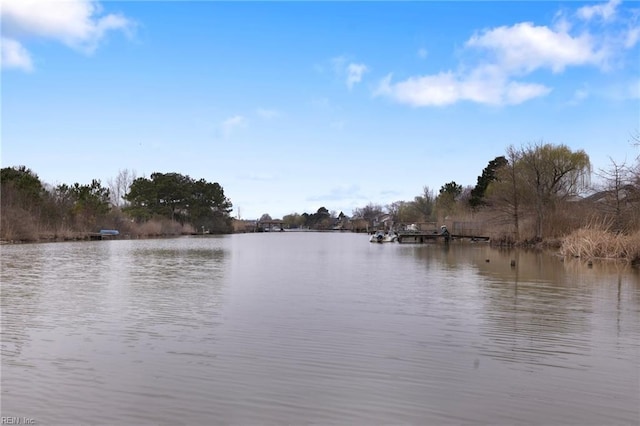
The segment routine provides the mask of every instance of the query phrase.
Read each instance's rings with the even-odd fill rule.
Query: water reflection
[[[126,283],[126,310],[123,323],[127,325],[125,330],[133,330],[128,335],[135,338],[140,336],[142,330],[160,335],[167,332],[172,335],[182,328],[201,328],[208,329],[217,323],[220,315],[221,298],[224,282],[227,250],[219,246],[205,247],[201,245],[177,247],[173,244],[168,247],[157,244],[138,244],[130,250],[130,261],[121,277]],[[202,243],[207,244],[217,240],[203,239]]]
[[[537,251],[515,250],[496,250],[484,245],[470,246],[441,244],[403,247],[401,253],[412,255],[429,274],[435,274],[446,284],[439,290],[445,304],[451,298],[451,309],[462,309],[471,298],[471,309],[480,321],[478,331],[485,340],[477,344],[478,353],[505,362],[512,368],[530,371],[546,367],[585,369],[593,366],[581,361],[581,355],[588,354],[595,341],[613,338],[618,342],[628,342],[634,324],[640,323],[639,310],[628,307],[640,305],[640,281],[637,273],[628,264],[617,262],[599,262],[592,266],[575,259],[565,259]],[[615,311],[615,321],[606,329],[593,331],[593,316],[601,317]],[[616,301],[614,306],[608,306],[601,301]],[[455,276],[446,275],[445,271],[455,271]],[[633,358],[627,355],[626,360],[630,362]],[[477,278],[468,279],[470,273]]]
[[[43,423],[299,424],[310,423],[371,424],[530,424],[629,424],[637,419],[637,379],[640,332],[640,287],[637,273],[595,265],[591,268],[537,253],[492,250],[487,245],[439,245],[370,244],[363,235],[320,233],[269,233],[233,236],[19,246],[2,248],[2,414],[35,417]]]
[[[624,294],[635,299],[639,290],[638,282],[631,277],[624,285],[619,268],[623,268],[622,264],[591,268],[584,263],[564,261],[556,257],[538,253],[516,252],[497,253],[499,261],[478,265],[480,273],[491,278],[484,286],[487,317],[483,333],[490,341],[482,348],[482,352],[502,360],[510,362],[513,368],[525,368],[538,371],[542,366],[585,370],[596,367],[590,354],[591,348],[606,340],[614,338],[618,343],[627,338],[621,334],[621,321],[625,321],[630,327],[640,319],[637,312],[623,309],[619,302]],[[593,330],[593,317],[607,318],[603,330]],[[603,306],[602,300],[613,301],[612,292],[617,292],[617,306]],[[508,257],[516,258],[516,265],[509,271],[506,266]],[[612,328],[612,319],[607,317],[612,310],[616,311],[616,327]],[[633,356],[625,359],[633,365]],[[604,298],[603,292],[609,293]]]
[[[111,241],[28,245],[5,247],[2,254],[2,391],[3,407],[14,407],[9,414],[30,416],[36,413],[47,413],[47,422],[68,423],[69,417],[44,408],[59,401],[86,421],[109,423],[109,409],[91,418],[89,412],[97,412],[95,403],[105,398],[104,390],[112,401],[123,401],[137,392],[159,400],[171,396],[171,391],[159,392],[149,388],[151,377],[162,377],[163,366],[172,365],[171,357],[183,358],[186,365],[201,365],[217,355],[213,345],[216,339],[215,327],[219,323],[227,250],[214,239],[191,241],[187,240]]]
[[[37,307],[42,295],[42,285],[41,281],[44,274],[43,264],[34,260],[42,257],[44,246],[40,245],[32,250],[25,246],[19,246],[12,250],[3,250],[0,257],[1,275],[0,300],[0,311],[2,323],[2,342],[0,356],[15,360],[20,354],[26,337],[25,328],[40,326],[36,318],[38,311]]]

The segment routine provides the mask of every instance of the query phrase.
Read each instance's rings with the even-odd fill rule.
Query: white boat
[[[377,231],[375,234],[370,237],[370,242],[375,243],[379,243],[396,242],[398,237],[395,233],[386,233],[382,231]]]

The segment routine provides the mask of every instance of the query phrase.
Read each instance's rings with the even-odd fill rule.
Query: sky
[[[26,165],[48,184],[86,184],[97,178],[105,185],[123,169],[134,171],[138,177],[174,172],[220,184],[233,204],[232,216],[253,220],[266,213],[277,219],[292,213],[314,213],[321,207],[351,215],[356,207],[412,200],[427,187],[437,192],[448,181],[472,187],[488,163],[508,148],[538,143],[560,144],[588,153],[595,171],[609,167],[612,161],[633,163],[640,150],[630,142],[640,128],[640,2],[537,2],[453,2],[288,2],[3,0],[1,12],[1,167]]]

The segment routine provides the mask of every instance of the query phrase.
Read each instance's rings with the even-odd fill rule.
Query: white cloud
[[[347,86],[350,90],[354,84],[361,82],[363,74],[368,71],[367,65],[363,64],[350,63],[347,67]]]
[[[615,16],[617,7],[621,2],[621,0],[611,0],[606,3],[589,6],[585,6],[578,9],[576,14],[580,18],[588,21],[594,18],[600,17],[606,21],[611,20]]]
[[[51,0],[3,0],[1,11],[2,25],[2,36],[7,39],[20,44],[20,39],[36,37],[55,40],[75,49],[87,54],[93,53],[109,31],[119,30],[128,33],[133,29],[133,22],[122,15],[116,14],[102,14],[103,10],[100,4],[95,0],[55,1]],[[23,47],[23,56],[28,54],[27,50]]]
[[[437,107],[450,105],[462,101],[469,101],[489,105],[512,105],[519,104],[534,98],[546,95],[552,90],[544,85],[509,81],[503,77],[477,71],[467,76],[458,76],[451,72],[445,72],[434,75],[415,77],[396,83],[391,82],[391,74],[384,78],[380,83],[374,95],[384,95],[391,98],[397,102],[417,107],[433,106]]]
[[[33,67],[32,60],[27,50],[17,41],[3,37],[1,37],[0,40],[1,62],[3,68],[14,68],[21,69],[25,71],[32,71]]]
[[[568,66],[592,64],[602,64],[605,57],[605,51],[598,51],[591,36],[586,33],[573,37],[566,32],[551,29],[545,26],[535,26],[531,23],[525,22],[508,27],[504,26],[485,31],[481,34],[472,36],[466,43],[467,47],[481,48],[489,51],[495,58],[496,62],[506,71],[517,73],[529,73],[541,68],[548,68],[557,73],[562,71]]]
[[[414,75],[393,83],[391,74],[381,80],[374,92],[374,96],[386,96],[397,102],[417,107],[450,105],[460,101],[467,101],[489,105],[515,105],[550,93],[553,89],[545,84],[522,81],[535,72],[548,71],[554,74],[564,73],[568,68],[590,66],[608,72],[613,68],[621,68],[625,66],[624,54],[640,42],[640,28],[637,24],[637,11],[632,11],[627,15],[618,14],[619,1],[613,0],[606,3],[581,8],[574,14],[557,12],[550,27],[526,22],[486,29],[471,36],[464,45],[461,62],[458,68],[428,75]],[[601,18],[596,31],[588,21],[596,18]],[[619,89],[615,92],[628,95],[629,91]],[[577,94],[573,101],[579,101],[583,95]],[[576,20],[576,15],[583,19],[582,23]]]
[[[225,120],[221,123],[221,127],[224,137],[228,137],[237,129],[246,126],[247,122],[246,117],[239,115],[235,115]]]
[[[391,82],[392,75],[388,75],[380,82],[376,94],[388,95],[400,103],[404,103],[414,106],[442,106],[454,103],[460,99],[460,86],[451,72],[427,76],[412,77],[404,81],[396,83]]]

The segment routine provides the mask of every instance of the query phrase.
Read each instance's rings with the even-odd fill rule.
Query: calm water
[[[587,265],[538,254],[495,251],[484,245],[410,245],[369,243],[367,235],[289,232],[159,240],[89,242],[2,246],[2,345],[1,416],[29,417],[40,424],[329,424],[568,424],[609,425],[640,424],[640,273],[619,264]]]

